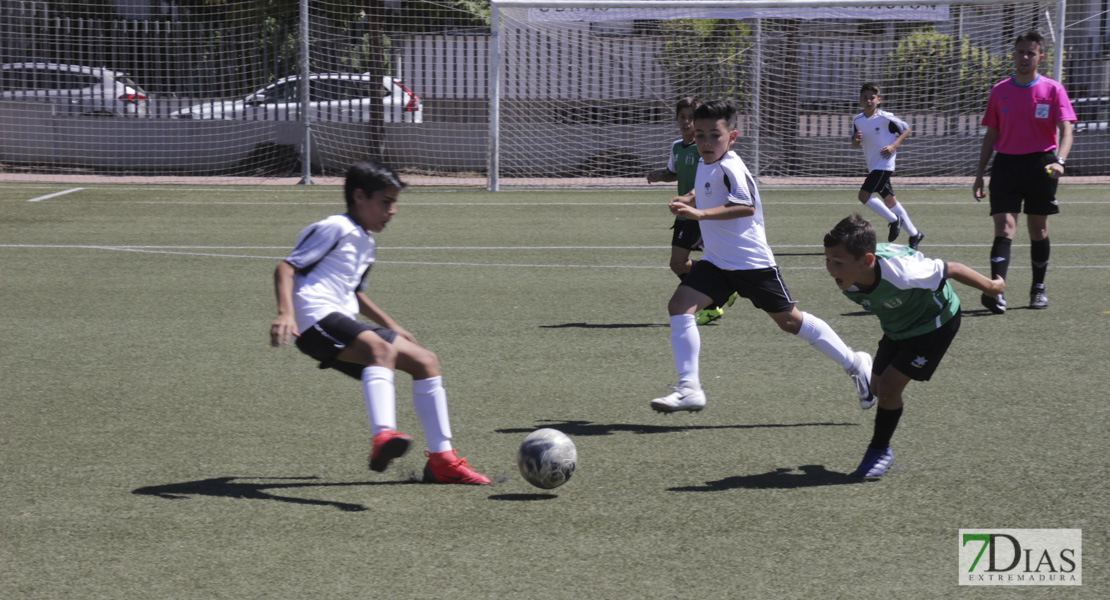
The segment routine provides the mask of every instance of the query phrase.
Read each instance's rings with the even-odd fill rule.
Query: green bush
[[[960,39],[930,30],[923,30],[908,35],[902,39],[888,56],[883,88],[884,103],[897,111],[938,111],[962,113],[978,113],[984,109],[992,85],[1009,75],[1011,63],[1007,56],[992,55],[986,50],[971,43],[967,37]]]
[[[741,102],[747,100],[745,55],[752,45],[753,40],[749,26],[741,21],[728,19],[682,19],[661,22],[660,29],[665,37],[660,59],[673,80],[675,89],[679,95],[695,95],[704,99],[729,98]]]

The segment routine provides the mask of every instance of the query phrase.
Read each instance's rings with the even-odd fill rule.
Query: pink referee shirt
[[[1026,154],[1049,151],[1056,148],[1057,123],[1064,121],[1076,122],[1076,116],[1064,87],[1055,80],[1040,75],[1028,86],[1021,86],[1015,83],[1012,78],[1004,80],[994,86],[990,93],[986,110],[980,125],[999,130],[993,149],[997,152],[1008,154]]]

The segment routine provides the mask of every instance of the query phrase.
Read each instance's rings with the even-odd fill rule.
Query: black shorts
[[[949,321],[936,330],[926,334],[902,340],[894,340],[885,335],[880,341],[873,363],[873,373],[882,374],[887,367],[892,367],[913,380],[926,381],[930,379],[950,346],[960,327],[961,315],[958,311]]]
[[[1051,152],[1040,152],[1030,154],[1016,155],[997,153],[993,161],[989,186],[990,214],[1011,213],[1016,214],[1022,212],[1024,199],[1024,213],[1028,215],[1052,215],[1060,212],[1055,196],[1059,180],[1050,178],[1044,168],[1056,161],[1055,153]]]
[[[895,195],[890,181],[893,171],[877,170],[873,170],[868,175],[861,187],[862,191],[884,198]]]
[[[693,219],[676,219],[672,227],[673,232],[672,239],[672,247],[677,247],[692,251],[703,251],[703,245],[700,230],[700,225],[698,221]]]
[[[727,270],[721,269],[707,260],[698,260],[680,285],[689,287],[710,297],[714,306],[723,306],[734,292],[750,300],[755,307],[769,313],[777,313],[790,311],[796,302],[791,299],[777,267],[747,270]]]
[[[358,321],[340,313],[331,313],[300,334],[295,343],[300,351],[318,361],[321,369],[335,369],[356,379],[360,379],[365,366],[338,360],[337,355],[360,334],[365,331],[372,331],[387,342],[392,343],[397,335],[395,331],[372,324]]]

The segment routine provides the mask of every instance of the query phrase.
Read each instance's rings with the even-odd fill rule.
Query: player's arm
[[[948,277],[962,284],[975,288],[987,295],[994,296],[1004,292],[1005,282],[1000,276],[992,280],[961,263],[953,262],[947,262],[947,271]]]
[[[1057,124],[1058,138],[1058,145],[1056,151],[1057,158],[1066,160],[1069,154],[1073,144],[1073,130],[1071,121],[1062,121]],[[1057,163],[1050,163],[1046,169],[1050,177],[1057,179],[1065,174],[1065,170],[1064,166]]]
[[[647,175],[647,183],[664,182],[673,182],[677,181],[677,173],[673,172],[666,168],[661,168],[649,172]]]
[[[399,335],[415,343],[415,339],[413,335],[401,326],[367,297],[365,293],[358,291],[356,295],[359,307],[359,313],[378,325],[394,331]]]
[[[851,143],[854,148],[860,148],[862,143],[862,131],[856,128],[855,124],[853,122],[853,135],[851,139]]]
[[[273,322],[270,330],[271,344],[274,348],[289,343],[291,337],[298,333],[296,324],[293,300],[293,277],[296,272],[296,267],[285,261],[281,261],[274,270],[274,287],[278,310],[278,316]]]
[[[672,211],[675,215],[698,221],[707,220],[729,220],[753,216],[755,212],[755,207],[751,205],[728,203],[722,206],[702,210],[685,204],[672,204]]]
[[[908,136],[912,129],[907,125],[904,131],[901,132],[891,144],[882,148],[880,152],[884,158],[888,158],[896,152],[898,148]]]
[[[973,197],[978,201],[987,196],[984,187],[984,173],[993,153],[994,144],[998,136],[999,132],[996,128],[987,127],[983,140],[980,153],[973,186]]]

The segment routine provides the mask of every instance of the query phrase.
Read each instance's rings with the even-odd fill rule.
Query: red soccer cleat
[[[369,458],[369,468],[374,471],[381,472],[385,470],[393,459],[400,457],[407,451],[412,441],[411,437],[394,430],[383,430],[373,436],[371,452]]]
[[[487,477],[475,471],[466,463],[466,459],[457,457],[457,452],[453,449],[448,451],[435,453],[424,452],[428,459],[424,471],[423,480],[427,483],[457,483],[489,485],[492,481]]]

